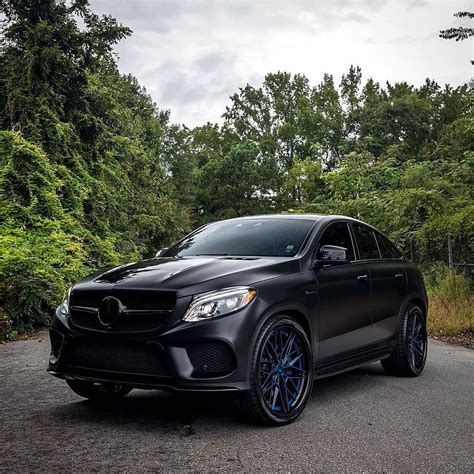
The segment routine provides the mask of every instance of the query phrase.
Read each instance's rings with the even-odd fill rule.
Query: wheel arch
[[[299,310],[291,309],[276,314],[283,314],[292,318],[298,322],[301,325],[305,332],[312,347],[312,331],[308,319],[304,313]]]
[[[311,325],[309,314],[305,307],[295,302],[290,302],[286,303],[281,303],[273,305],[264,312],[260,318],[258,328],[256,332],[258,333],[263,325],[272,317],[279,315],[283,315],[291,317],[297,321],[304,329],[309,341],[312,341],[314,330]]]
[[[258,323],[252,336],[250,347],[248,359],[248,375],[250,374],[251,360],[255,343],[262,328],[267,321],[273,317],[278,315],[282,315],[290,317],[297,321],[303,328],[307,336],[313,352],[313,359],[315,354],[317,354],[317,348],[315,347],[314,340],[315,329],[312,325],[310,316],[307,310],[301,305],[295,302],[289,302],[287,303],[281,303],[273,305],[263,312],[260,317]]]
[[[425,302],[419,297],[415,297],[408,301],[408,304],[415,304],[421,307],[422,310],[425,317],[426,319],[427,313],[427,308]]]
[[[400,316],[403,314],[409,304],[415,304],[421,307],[425,320],[427,317],[428,307],[428,303],[426,299],[420,294],[416,292],[413,292],[408,294],[405,298],[404,302],[401,307]]]

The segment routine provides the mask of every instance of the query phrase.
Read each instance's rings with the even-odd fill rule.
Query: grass
[[[428,330],[431,335],[457,335],[468,332],[474,332],[474,297],[459,298],[455,300],[451,300],[446,297],[440,296],[433,296],[430,300],[430,304],[428,322]]]
[[[449,271],[439,277],[433,286],[428,288],[429,296],[428,330],[431,335],[436,336],[454,336],[462,334],[474,333],[474,297],[472,289],[472,281],[463,274]]]

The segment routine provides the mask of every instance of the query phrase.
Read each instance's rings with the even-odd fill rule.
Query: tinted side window
[[[377,233],[376,236],[379,246],[382,258],[394,259],[398,259],[402,257],[399,251],[398,251],[393,243],[382,235]]]
[[[355,256],[351,238],[348,227],[346,223],[341,222],[339,223],[330,224],[328,228],[324,232],[321,238],[319,243],[318,250],[324,245],[332,245],[346,248],[347,252],[346,253],[348,260],[354,260]]]
[[[367,227],[363,226],[359,224],[354,224],[354,230],[360,254],[360,259],[379,259],[380,255],[377,244],[374,231]]]

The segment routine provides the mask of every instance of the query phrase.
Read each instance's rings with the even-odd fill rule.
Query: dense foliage
[[[112,45],[130,33],[110,17],[98,17],[91,12],[85,0],[66,3],[53,0],[0,0],[5,20],[0,45],[0,160],[0,306],[4,312],[4,326],[25,330],[45,323],[68,286],[84,274],[100,267],[115,265],[151,252],[164,241],[176,238],[187,225],[187,215],[177,203],[174,185],[163,164],[162,156],[168,124],[168,115],[158,109],[133,77],[120,75],[111,54]],[[79,18],[84,26],[79,28]]]
[[[202,128],[194,131],[192,145],[200,165],[196,173],[195,202],[204,220],[258,212],[284,211],[334,213],[357,217],[378,227],[394,238],[401,236],[402,247],[411,238],[416,259],[421,262],[446,261],[447,233],[451,234],[457,262],[472,259],[474,231],[473,179],[474,175],[474,134],[470,100],[473,96],[466,86],[442,88],[430,80],[418,88],[402,83],[382,87],[370,79],[362,84],[360,68],[351,68],[337,89],[332,77],[327,75],[319,85],[311,88],[306,77],[280,73],[267,75],[262,87],[256,88],[248,85],[232,97],[232,104],[226,111],[224,124],[218,134],[215,127],[207,126],[204,145]]]
[[[446,261],[446,235],[451,234],[456,261],[472,259],[474,214],[473,195],[474,157],[473,120],[471,110],[472,93],[467,86],[443,88],[429,79],[420,88],[404,83],[380,85],[371,80],[363,81],[360,69],[353,66],[338,84],[328,75],[313,87],[305,76],[282,73],[268,74],[260,88],[248,84],[233,95],[222,125],[208,124],[192,129],[169,123],[168,113],[158,109],[134,77],[119,74],[111,48],[131,32],[110,17],[100,17],[91,12],[87,0],[0,0],[4,21],[0,45],[0,277],[0,309],[6,331],[25,330],[45,324],[68,285],[87,272],[151,254],[198,224],[226,217],[273,212],[305,212],[338,213],[357,217],[380,228],[392,237],[402,236],[400,243],[423,265]]]

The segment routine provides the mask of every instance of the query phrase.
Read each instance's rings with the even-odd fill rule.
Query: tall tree
[[[77,123],[77,110],[87,111],[89,105],[85,99],[87,84],[87,72],[95,70],[100,64],[102,59],[110,57],[113,45],[131,33],[129,29],[118,24],[116,20],[108,16],[99,17],[89,9],[87,0],[75,0],[71,2],[52,0],[0,0],[0,10],[5,17],[0,38],[1,64],[0,77],[2,95],[0,99],[2,123],[4,127],[21,129],[30,139],[41,145],[58,160],[68,151],[65,141],[68,134],[68,123]],[[79,28],[76,18],[82,18],[84,29]]]
[[[232,105],[228,107],[224,116],[226,120],[226,126],[235,132],[239,137],[259,141],[261,145],[262,152],[273,157],[283,171],[290,168],[296,156],[303,157],[307,155],[308,144],[301,130],[302,112],[308,105],[310,88],[306,76],[298,75],[292,76],[288,73],[280,73],[268,74],[265,78],[263,85],[257,89],[249,85],[240,90],[239,94],[231,96]]]
[[[361,68],[357,67],[351,66],[348,73],[342,76],[341,85],[340,84],[342,103],[346,114],[345,125],[345,133],[348,140],[350,141],[356,138],[359,131],[357,126],[358,124],[358,117],[361,98],[360,93],[362,78]]]
[[[189,227],[184,200],[178,200],[173,179],[179,184],[178,173],[170,172],[162,156],[174,131],[169,129],[168,114],[159,110],[135,78],[119,74],[112,52],[113,45],[131,32],[109,16],[98,16],[91,11],[87,0],[0,0],[3,19],[0,41],[0,125],[4,130],[0,134],[0,324],[3,314],[8,314],[18,328],[25,329],[46,321],[69,282],[94,269],[149,255],[184,232]],[[6,304],[6,313],[2,312],[2,304]]]

